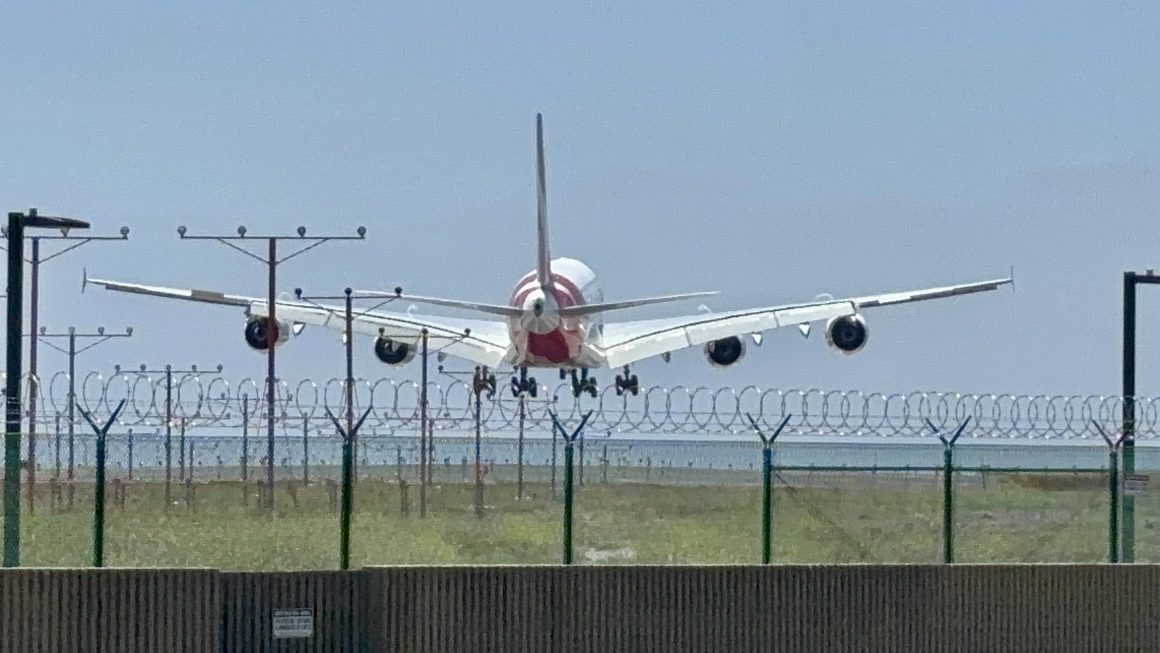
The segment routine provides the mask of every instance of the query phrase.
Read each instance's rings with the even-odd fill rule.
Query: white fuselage
[[[591,346],[599,344],[602,324],[599,314],[592,316],[562,317],[558,309],[603,302],[603,292],[593,271],[581,262],[570,258],[558,258],[551,261],[551,284],[543,289],[534,270],[523,276],[517,283],[509,300],[511,306],[523,309],[520,317],[507,319],[510,339],[515,351],[514,366],[584,368],[598,367],[601,363],[599,351]]]

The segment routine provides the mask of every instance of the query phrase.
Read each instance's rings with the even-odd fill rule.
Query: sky
[[[364,224],[367,240],[325,244],[281,267],[279,291],[333,295],[347,286],[501,303],[535,262],[534,116],[544,113],[552,254],[581,258],[597,271],[608,299],[719,289],[709,308],[721,310],[924,287],[1016,275],[1014,290],[866,311],[871,336],[865,350],[847,357],[828,349],[819,329],[806,341],[794,329],[772,332],[731,369],[713,369],[696,349],[634,367],[643,384],[1033,394],[1119,393],[1122,272],[1160,266],[1160,9],[1153,3],[1052,3],[736,2],[710,7],[697,3],[332,3],[207,1],[196,3],[4,3],[0,81],[6,99],[0,123],[0,201],[6,209],[85,218],[101,236],[129,225],[130,241],[90,244],[44,265],[40,322],[51,331],[135,328],[133,339],[108,342],[81,355],[77,368],[111,374],[113,365],[223,366],[230,380],[265,377],[265,357],[244,345],[242,311],[81,288],[82,269],[103,278],[264,296],[266,279],[262,265],[216,243],[178,240],[178,224],[195,234],[231,234],[242,223],[254,234],[350,234]],[[338,334],[310,328],[278,350],[280,377],[326,379],[344,373]],[[1138,393],[1160,395],[1160,290],[1141,290]],[[360,377],[418,378],[417,363],[395,370],[375,360],[370,339],[358,339],[354,369]],[[635,310],[624,319],[659,317],[697,309],[695,303]],[[42,377],[65,368],[64,356],[42,347]]]

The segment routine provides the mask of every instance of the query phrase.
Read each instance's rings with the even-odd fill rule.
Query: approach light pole
[[[237,227],[237,235],[188,235],[186,226],[180,226],[176,229],[181,240],[214,240],[266,265],[268,282],[267,293],[267,327],[265,331],[267,348],[267,376],[266,383],[267,405],[267,480],[269,487],[265,509],[272,513],[274,508],[274,484],[275,480],[274,461],[276,409],[276,357],[275,353],[280,336],[276,316],[276,272],[279,265],[326,242],[342,240],[365,240],[366,227],[358,226],[354,236],[307,236],[305,226],[297,227],[297,236],[248,236],[245,225]],[[267,245],[267,255],[262,257],[235,243],[237,241],[265,241]],[[278,257],[278,242],[282,240],[289,240],[308,244],[283,257]]]
[[[27,237],[31,242],[31,257],[24,260],[30,264],[30,334],[37,334],[39,330],[39,271],[41,263],[46,263],[86,244],[96,241],[127,241],[130,231],[128,226],[121,226],[118,236],[84,236],[79,238],[70,236],[68,227],[61,228],[61,235],[38,235]],[[28,502],[30,513],[34,510],[34,494],[36,478],[36,456],[37,403],[40,387],[40,380],[38,374],[38,338],[32,336],[29,343],[28,387]],[[59,240],[69,243],[64,248],[42,258],[40,252],[40,240]],[[8,227],[4,226],[0,230],[6,233]]]
[[[6,237],[8,272],[7,295],[7,347],[5,420],[4,543],[4,567],[19,566],[20,510],[20,453],[22,417],[21,412],[20,379],[22,371],[22,349],[24,329],[23,316],[23,288],[24,232],[26,228],[87,229],[91,225],[87,222],[71,218],[38,215],[37,209],[29,209],[28,213],[12,212],[8,214]]]
[[[1123,301],[1122,387],[1122,462],[1124,479],[1135,473],[1135,397],[1136,291],[1136,285],[1141,284],[1160,284],[1160,276],[1156,276],[1154,270],[1149,268],[1142,274],[1130,271],[1124,272]],[[1122,500],[1121,541],[1121,560],[1126,563],[1134,563],[1135,497],[1124,493]]]
[[[68,379],[67,412],[68,426],[67,449],[68,465],[66,478],[67,482],[68,508],[71,510],[75,493],[75,410],[76,406],[75,381],[75,360],[78,355],[107,341],[116,338],[132,338],[133,328],[128,326],[123,333],[106,333],[105,327],[98,327],[95,333],[78,333],[75,327],[70,326],[65,333],[50,333],[42,326],[35,339],[44,340],[44,344],[66,355],[68,359]],[[67,347],[62,347],[52,343],[53,339],[67,339]],[[78,350],[77,340],[92,341]]]

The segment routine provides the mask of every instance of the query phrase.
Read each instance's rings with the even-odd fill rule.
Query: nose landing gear
[[[617,375],[615,379],[616,392],[618,396],[622,396],[626,391],[635,397],[639,392],[639,381],[636,375],[631,376],[629,366],[625,365],[623,375]]]
[[[535,377],[527,377],[521,380],[521,377],[513,376],[511,380],[512,392],[513,397],[518,397],[521,392],[525,392],[534,399],[537,395],[537,383]]]

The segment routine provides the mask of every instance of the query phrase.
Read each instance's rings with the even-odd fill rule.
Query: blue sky
[[[1160,10],[1148,3],[736,3],[710,9],[699,4],[479,3],[198,3],[182,6],[132,2],[68,7],[7,4],[0,30],[7,47],[0,68],[6,102],[0,127],[0,194],[6,211],[29,208],[90,219],[97,234],[131,226],[131,242],[89,246],[44,267],[42,322],[51,329],[135,326],[137,337],[86,352],[79,368],[110,371],[113,364],[224,364],[231,379],[264,376],[264,358],[245,348],[239,311],[92,291],[79,295],[81,272],[130,281],[262,294],[263,268],[217,244],[178,241],[177,224],[195,233],[231,232],[242,222],[254,233],[347,232],[366,224],[366,242],[332,244],[290,262],[281,271],[281,289],[333,294],[346,287],[404,287],[412,292],[502,302],[516,279],[534,265],[533,125],[536,111],[545,113],[553,254],[581,257],[603,278],[608,299],[706,289],[724,291],[710,306],[723,309],[992,278],[1016,265],[1017,290],[867,312],[871,341],[856,357],[841,356],[791,330],[772,334],[735,369],[712,370],[697,350],[637,366],[644,383],[1016,393],[1117,393],[1119,386],[1121,272],[1160,264]],[[309,329],[280,351],[283,376],[327,378],[342,372],[338,336]],[[1160,393],[1160,330],[1152,329],[1140,342],[1140,392]],[[357,373],[375,378],[393,372],[374,360],[368,340],[358,342]],[[1141,321],[1154,325],[1160,313],[1160,291],[1142,294]],[[695,308],[681,304],[626,314],[647,318]],[[44,349],[41,370],[63,369],[63,357]],[[416,377],[414,365],[394,375]]]

